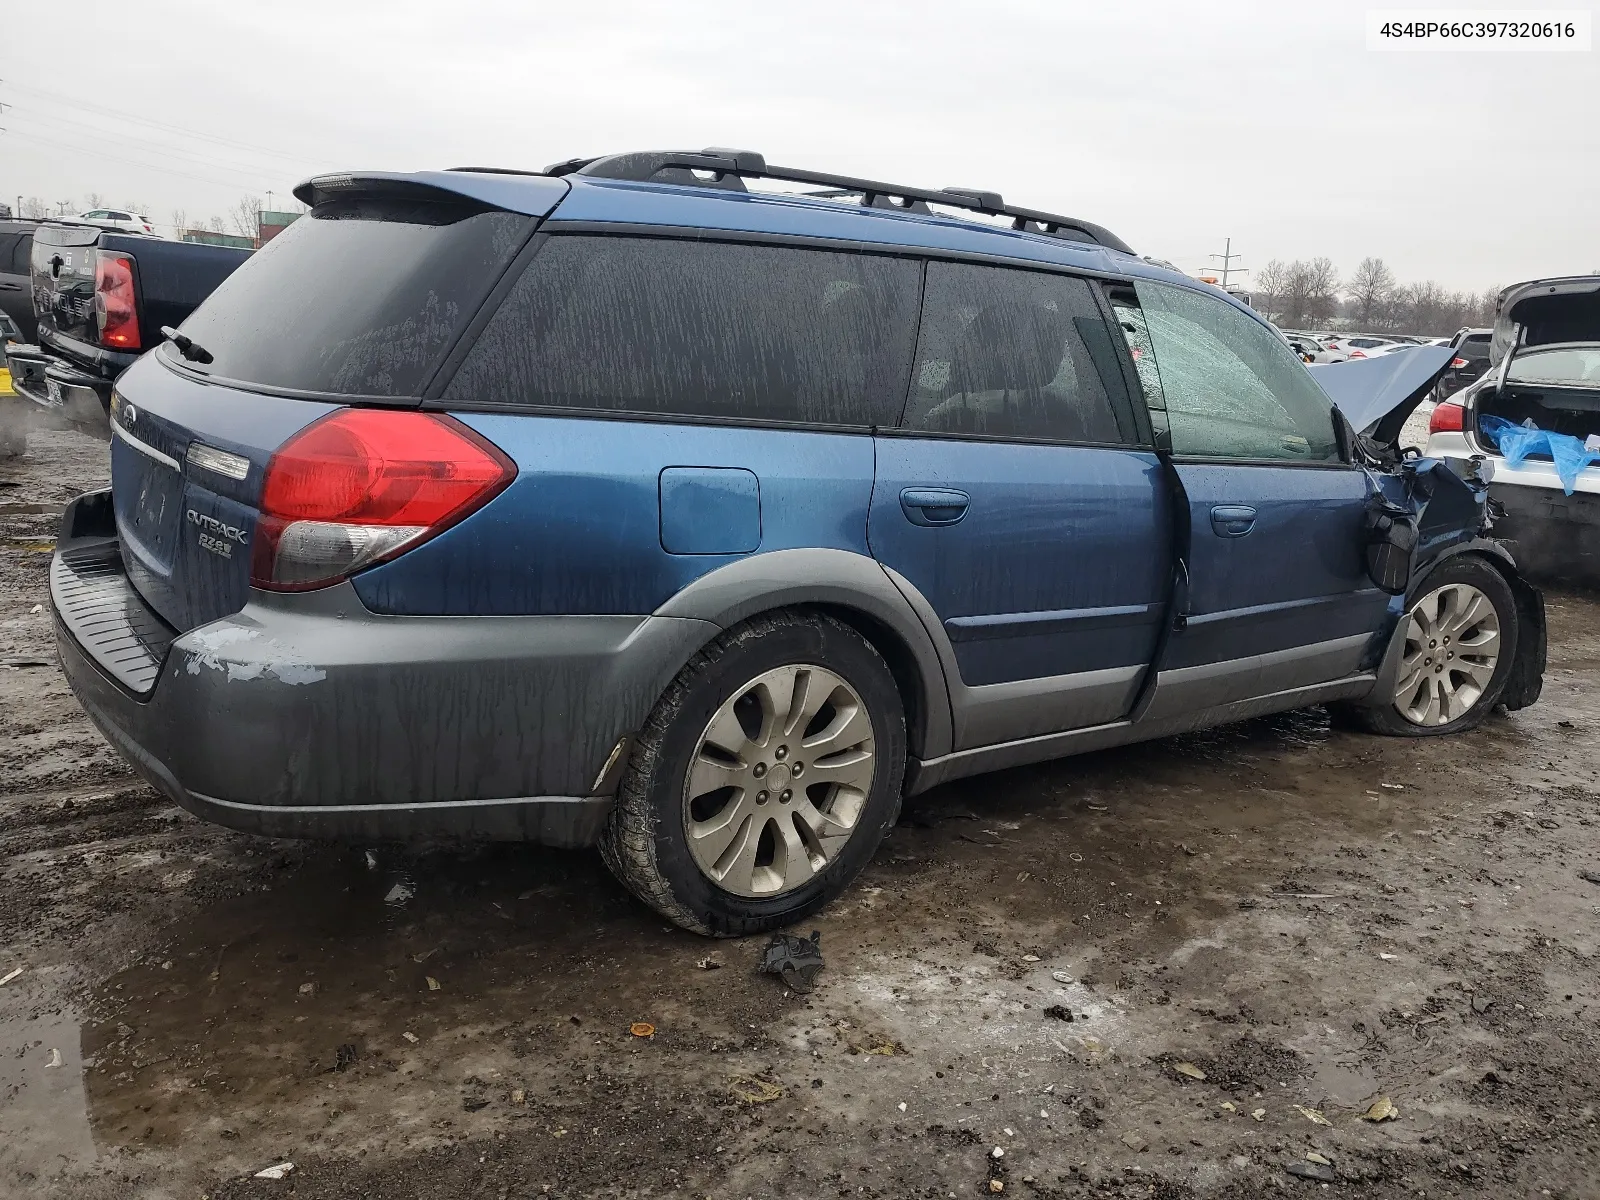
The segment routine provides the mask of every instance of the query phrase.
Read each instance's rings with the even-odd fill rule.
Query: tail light
[[[1361,349],[1352,349],[1349,354],[1349,357],[1353,359],[1360,359],[1368,357]]]
[[[137,350],[142,348],[137,314],[132,258],[109,251],[96,250],[95,311],[101,345],[120,350]]]
[[[300,591],[323,587],[420,544],[465,518],[503,490],[517,474],[515,464],[499,449],[450,416],[409,411],[344,408],[307,427],[275,452],[266,469],[252,560],[251,585],[272,591]]]
[[[1430,417],[1429,426],[1429,433],[1452,432],[1461,432],[1464,428],[1464,405],[1453,401],[1443,401],[1436,405]]]
[[[1450,369],[1460,370],[1468,365],[1468,360],[1461,357],[1454,357],[1449,364]]]

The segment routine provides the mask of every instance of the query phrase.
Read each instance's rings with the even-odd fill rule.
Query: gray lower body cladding
[[[369,613],[348,585],[291,597],[255,593],[243,611],[175,637],[142,695],[117,678],[141,678],[127,667],[127,638],[101,638],[108,608],[143,608],[131,585],[110,599],[102,577],[92,612],[52,593],[61,665],[82,705],[115,747],[164,793],[194,813],[230,826],[273,835],[374,838],[462,835],[580,846],[594,840],[610,808],[619,741],[637,728],[681,664],[718,630],[693,619],[631,616],[478,618],[384,617]],[[57,563],[84,545],[70,542],[58,550]]]

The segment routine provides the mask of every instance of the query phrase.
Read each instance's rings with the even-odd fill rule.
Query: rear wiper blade
[[[203,347],[173,327],[163,326],[159,332],[176,347],[186,360],[203,364],[211,364],[215,357]]]

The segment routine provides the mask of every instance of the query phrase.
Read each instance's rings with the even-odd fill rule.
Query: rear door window
[[[215,357],[205,373],[247,384],[322,394],[392,397],[418,396],[447,349],[479,306],[532,229],[531,217],[469,205],[416,200],[350,198],[319,206],[266,245],[223,282],[183,325],[183,332]]]
[[[764,420],[862,428],[894,424],[902,404],[916,321],[920,265],[909,259],[750,244],[725,244],[650,238],[560,235],[544,245],[506,297],[443,393],[446,401],[746,420]]]
[[[1216,458],[1327,463],[1341,462],[1331,402],[1295,355],[1268,326],[1215,297],[1183,287],[1140,281],[1135,283],[1144,328],[1128,342],[1137,354],[1152,348],[1175,454]]]
[[[903,425],[909,430],[977,436],[1106,444],[1135,441],[1132,408],[1110,331],[1085,279],[975,264],[929,263],[912,393]]]

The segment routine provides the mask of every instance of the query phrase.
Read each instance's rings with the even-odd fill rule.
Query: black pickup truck
[[[30,267],[33,309],[37,319],[37,344],[9,345],[5,354],[16,394],[53,411],[75,424],[105,430],[113,381],[143,353],[162,341],[161,327],[178,325],[253,252],[248,250],[188,243],[70,223],[45,223],[34,230]]]

